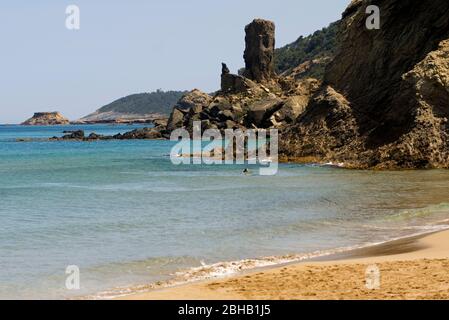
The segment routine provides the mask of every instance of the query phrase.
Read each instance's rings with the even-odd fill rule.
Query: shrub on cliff
[[[336,36],[339,22],[335,22],[326,27],[306,37],[301,36],[294,42],[276,50],[275,53],[275,68],[277,73],[280,74],[293,68],[307,61],[323,58],[331,57],[334,55],[336,47]],[[319,68],[310,71],[312,72],[308,75],[322,79],[324,72],[324,68]]]

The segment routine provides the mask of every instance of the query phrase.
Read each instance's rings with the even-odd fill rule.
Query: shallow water
[[[176,272],[219,262],[291,254],[301,254],[369,244],[403,236],[435,230],[449,223],[449,170],[387,172],[355,171],[309,165],[281,165],[277,176],[241,176],[242,166],[173,166],[168,156],[173,142],[163,141],[34,142],[16,142],[16,138],[44,138],[61,135],[63,130],[74,130],[80,127],[36,127],[0,126],[0,298],[63,298],[90,294],[120,286],[128,286],[168,279]],[[81,290],[69,291],[65,288],[65,270],[68,265],[78,265],[81,272]],[[88,132],[110,134],[132,130],[135,126],[114,126],[101,125],[83,127]]]

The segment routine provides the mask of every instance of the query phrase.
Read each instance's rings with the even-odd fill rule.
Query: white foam
[[[130,287],[123,287],[101,292],[91,296],[83,297],[80,299],[112,299],[135,294],[147,292],[152,290],[173,287],[189,283],[198,281],[223,278],[236,275],[246,271],[260,268],[277,266],[286,264],[293,263],[345,253],[360,249],[364,249],[380,245],[391,242],[428,234],[440,231],[449,230],[449,225],[434,225],[430,226],[418,226],[412,227],[416,230],[422,231],[405,236],[393,238],[383,241],[367,243],[360,245],[344,247],[334,249],[311,252],[311,253],[276,256],[271,256],[254,259],[245,259],[236,261],[220,262],[208,265],[201,261],[201,266],[191,268],[187,270],[173,274],[173,279],[165,281],[149,284]]]

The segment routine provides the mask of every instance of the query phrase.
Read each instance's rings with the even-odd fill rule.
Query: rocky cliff
[[[447,121],[449,114],[449,2],[445,0],[354,0],[344,13],[339,36],[339,49],[335,57],[326,70],[323,84],[310,101],[304,113],[299,117],[294,125],[284,129],[282,136],[281,151],[287,160],[299,160],[312,157],[318,161],[344,163],[347,167],[364,168],[418,168],[449,167],[449,129]],[[378,5],[381,13],[381,28],[377,30],[368,30],[365,25],[367,16],[366,9],[370,5]]]
[[[61,115],[59,112],[37,112],[39,113],[35,113],[33,117],[29,119],[22,123],[22,125],[62,125],[69,124],[69,120]]]

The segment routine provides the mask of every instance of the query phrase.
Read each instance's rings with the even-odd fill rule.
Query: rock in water
[[[82,130],[76,130],[78,131],[74,131],[69,134],[63,136],[62,138],[58,139],[59,140],[83,140],[85,137],[85,132]]]
[[[274,59],[275,37],[275,26],[273,22],[256,18],[254,21],[245,27],[246,36],[245,38],[246,48],[244,53],[245,67],[244,76],[257,82],[267,82],[275,76]]]
[[[71,123],[68,119],[63,116],[58,112],[36,112],[33,117],[29,119],[22,123],[22,125],[63,125]]]

